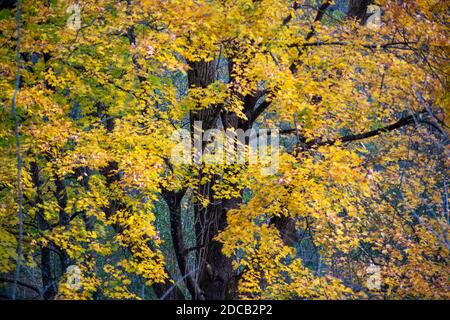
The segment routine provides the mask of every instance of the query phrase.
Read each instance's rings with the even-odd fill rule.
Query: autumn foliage
[[[21,0],[19,29],[14,2],[3,1],[0,17],[0,293],[9,298],[12,286],[17,286],[18,298],[61,299],[449,299],[449,128],[448,1],[364,1],[218,0],[42,1]],[[181,128],[193,133],[195,120],[203,122],[203,129],[279,129],[278,170],[269,175],[261,170],[262,163],[180,163],[172,161],[173,136]],[[18,167],[23,195],[21,220],[19,214]],[[11,101],[16,90],[16,115],[11,114]],[[20,90],[14,87],[20,62]],[[75,266],[78,271],[76,283],[69,281]],[[18,28],[20,32],[20,51],[17,59]],[[380,23],[371,21],[378,9]],[[19,278],[13,277],[19,262]],[[21,161],[16,156],[19,141]],[[17,119],[18,136],[13,133]]]

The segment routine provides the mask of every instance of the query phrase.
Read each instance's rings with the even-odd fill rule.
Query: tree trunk
[[[361,24],[365,24],[366,21],[368,17],[367,12],[367,7],[375,2],[372,0],[349,0],[349,8],[347,13],[347,17],[350,18],[355,18],[360,21]]]
[[[196,241],[196,266],[189,266],[187,262],[188,251],[184,243],[181,220],[181,202],[184,192],[163,190],[162,195],[169,207],[171,226],[171,233],[178,265],[187,287],[193,299],[227,299],[234,298],[236,288],[231,260],[222,254],[222,245],[214,239],[220,231],[226,227],[226,214],[228,205],[214,199],[213,182],[209,181],[199,186],[198,195],[209,200],[209,204],[205,207],[199,202],[197,197],[193,197]],[[208,61],[189,62],[188,81],[189,87],[205,88],[217,80],[217,72],[218,60]],[[212,105],[197,111],[191,111],[189,116],[191,136],[194,142],[195,122],[201,122],[202,130],[207,130],[215,127],[222,109],[222,105]],[[195,163],[199,181],[203,178],[201,164]],[[200,148],[204,149],[205,145],[203,142]]]
[[[40,267],[42,284],[42,295],[44,299],[49,300],[53,299],[56,294],[56,290],[54,281],[53,277],[51,259],[51,249],[46,245],[41,245]],[[41,193],[42,181],[39,176],[39,168],[36,162],[31,162],[30,167],[31,175],[33,184],[36,189],[36,196],[33,202],[33,206],[37,207],[36,217],[36,221],[38,228],[40,232],[45,232],[50,228],[49,223],[45,220],[44,215],[44,211],[42,207],[43,201]]]

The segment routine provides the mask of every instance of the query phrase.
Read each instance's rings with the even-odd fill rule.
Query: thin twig
[[[20,88],[21,67],[20,60],[20,46],[21,42],[20,33],[20,21],[21,17],[20,0],[16,0],[17,8],[16,14],[17,34],[17,70],[15,88],[12,99],[11,108],[11,112],[14,119],[15,126],[14,130],[17,149],[17,172],[18,194],[18,225],[19,231],[17,249],[17,261],[11,296],[12,300],[16,299],[17,286],[19,282],[20,269],[22,252],[23,230],[23,197],[21,181],[22,162],[21,153],[21,148],[19,132],[19,121],[17,116],[16,103],[17,94]]]

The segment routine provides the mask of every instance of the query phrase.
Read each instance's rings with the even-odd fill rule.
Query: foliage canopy
[[[68,11],[71,1],[22,1],[21,8],[21,79],[16,103],[23,163],[23,266],[19,281],[25,289],[21,294],[50,299],[214,298],[276,299],[413,298],[449,298],[448,112],[448,1],[375,1],[381,10],[381,25],[371,29],[364,25],[369,16],[356,14],[355,6],[365,9],[373,1],[189,0],[83,1]],[[17,30],[14,5],[6,6],[0,11],[0,270],[5,291],[17,262],[18,205],[16,144],[10,108],[16,74]],[[192,121],[202,121],[204,129],[279,128],[282,136],[277,173],[262,175],[259,164],[181,164],[171,162],[174,132],[182,128],[193,131]],[[67,281],[69,265],[78,266],[82,282],[75,288]],[[370,266],[378,267],[381,287],[370,288]],[[79,8],[80,26],[67,24],[75,19]],[[339,8],[350,5],[347,15]]]

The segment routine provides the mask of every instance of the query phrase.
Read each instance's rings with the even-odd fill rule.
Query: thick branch
[[[288,24],[292,19],[293,15],[292,14],[283,19],[283,21],[282,25],[284,26]],[[300,4],[299,6],[298,2],[294,2],[293,7],[293,9],[294,11],[300,8]]]
[[[271,103],[266,100],[264,100],[256,107],[252,114],[251,119],[249,119],[250,124],[253,124],[260,115],[269,107],[270,104]]]
[[[352,135],[345,136],[334,140],[327,140],[319,142],[318,143],[314,141],[307,143],[308,146],[317,146],[332,145],[338,142],[338,141],[343,142],[349,142],[366,139],[372,137],[379,135],[383,133],[392,131],[414,123],[415,123],[416,115],[410,115],[400,119],[396,122],[390,125],[370,131],[363,133]]]
[[[380,135],[380,134],[388,132],[399,129],[405,126],[419,122],[426,122],[417,117],[421,114],[426,113],[426,110],[421,110],[418,114],[406,116],[401,118],[394,123],[377,129],[362,133],[351,135],[344,136],[336,139],[330,140],[322,140],[314,139],[305,143],[304,137],[301,137],[304,143],[305,148],[309,149],[322,146],[328,146],[333,145],[338,142],[351,142],[365,139]],[[296,131],[295,127],[290,129],[282,130],[281,129],[280,134],[294,134]]]
[[[418,43],[416,42],[390,42],[392,43],[374,44],[366,44],[362,45],[362,47],[370,49],[385,49],[390,48],[402,50],[413,50],[409,45]],[[350,42],[340,41],[335,41],[331,42],[313,42],[298,44],[294,44],[289,47],[305,47],[326,46],[344,46],[351,45],[351,43]],[[399,46],[408,46],[406,47],[397,47]]]
[[[325,15],[326,11],[328,8],[332,3],[332,1],[331,0],[327,0],[322,3],[322,4],[318,9],[317,15],[316,16],[314,20],[314,23],[322,20],[323,16]],[[315,34],[315,31],[314,26],[311,26],[311,30],[307,35],[305,38],[307,41],[312,38]]]
[[[31,290],[41,295],[41,293],[39,289],[34,286],[31,285],[23,282],[21,281],[17,281],[9,279],[4,278],[0,278],[0,282],[8,283],[12,283],[16,282],[18,286],[19,285],[26,288]]]
[[[193,300],[204,300],[205,298],[203,293],[196,280],[188,269],[187,252],[185,247],[182,227],[181,214],[181,201],[185,192],[180,192],[163,190],[163,196],[169,208],[171,229],[171,235],[175,254],[181,275],[185,279],[186,285],[191,295]]]

